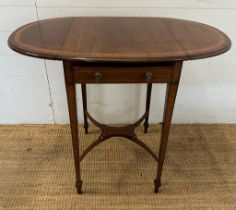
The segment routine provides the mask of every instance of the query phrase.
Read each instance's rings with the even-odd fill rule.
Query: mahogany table
[[[98,144],[106,140],[115,136],[124,137],[136,143],[145,149],[157,162],[157,173],[154,182],[155,187],[154,192],[156,193],[161,185],[161,176],[167,145],[172,115],[176,96],[181,74],[181,69],[183,61],[204,58],[218,55],[227,51],[231,45],[230,39],[222,32],[210,26],[196,22],[184,20],[165,18],[117,17],[70,17],[66,18],[61,18],[49,19],[31,23],[21,27],[11,34],[8,41],[9,47],[20,53],[31,56],[47,59],[59,60],[63,61],[68,104],[74,157],[76,176],[76,184],[77,192],[81,193],[82,183],[80,169],[80,163],[87,153]],[[87,83],[94,83],[98,84],[107,83],[147,83],[146,109],[144,115],[136,122],[132,124],[120,127],[111,126],[99,123],[90,115],[87,109],[86,86]],[[144,132],[148,132],[148,122],[152,83],[167,83],[166,99],[162,127],[162,133],[160,142],[159,155],[155,152],[138,138],[133,130],[144,121]],[[101,129],[101,133],[98,139],[93,142],[90,146],[81,153],[79,151],[78,126],[75,85],[81,83],[83,103],[85,133],[88,133],[88,119]]]

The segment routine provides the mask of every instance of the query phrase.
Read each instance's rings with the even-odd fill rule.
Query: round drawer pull
[[[146,82],[151,82],[151,81],[153,78],[153,74],[151,72],[147,72],[146,74],[145,72],[145,78]]]
[[[96,72],[94,75],[95,82],[101,82],[101,81],[103,77],[101,73],[100,72]]]

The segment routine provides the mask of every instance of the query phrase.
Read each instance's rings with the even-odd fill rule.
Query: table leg
[[[147,86],[146,101],[146,112],[148,113],[146,119],[145,117],[144,128],[144,133],[147,133],[149,125],[149,121],[148,123],[149,117],[150,103],[151,97],[152,87],[152,83],[148,83]]]
[[[75,85],[73,81],[73,77],[72,73],[71,62],[67,61],[63,61],[64,66],[64,70],[66,87],[68,106],[70,121],[70,123],[72,138],[73,152],[74,156],[74,160],[76,172],[76,186],[78,194],[82,193],[81,187],[82,189],[82,184],[80,170],[79,150],[79,146],[78,129],[77,110],[76,105],[76,94]]]
[[[173,112],[175,100],[178,88],[178,84],[167,84],[166,98],[164,114],[163,121],[161,137],[161,141],[159,151],[159,157],[157,173],[156,178],[154,181],[154,183],[155,187],[154,192],[157,193],[159,188],[161,185],[161,177],[163,166],[165,156],[167,145],[169,134],[171,122],[171,120]]]
[[[88,122],[86,113],[87,111],[87,97],[86,84],[81,84],[82,93],[83,109],[84,121],[84,125],[85,133],[88,134]]]

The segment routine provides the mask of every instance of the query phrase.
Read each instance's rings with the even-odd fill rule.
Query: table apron
[[[177,82],[175,75],[175,65],[165,65],[161,66],[133,67],[122,67],[92,66],[72,66],[73,76],[73,82],[76,83],[173,83]]]

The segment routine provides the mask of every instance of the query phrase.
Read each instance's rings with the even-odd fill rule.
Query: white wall
[[[182,77],[176,103],[173,122],[178,123],[236,123],[236,49],[234,45],[236,38],[236,0],[211,0],[207,1],[199,0],[120,0],[113,1],[108,0],[0,0],[0,124],[17,123],[68,123],[68,116],[62,66],[61,62],[36,59],[16,54],[7,47],[7,38],[12,31],[23,24],[33,21],[51,17],[69,16],[158,16],[184,18],[203,22],[219,28],[228,34],[232,40],[233,44],[231,51],[223,55],[213,58],[188,62],[184,64]],[[104,122],[114,123],[131,122],[138,118],[143,113],[145,101],[145,85],[89,85],[88,91],[89,110],[95,117]],[[160,122],[162,115],[165,89],[165,85],[155,85],[153,91],[150,121],[154,123]],[[79,86],[78,89],[79,120],[82,124],[81,94]]]

